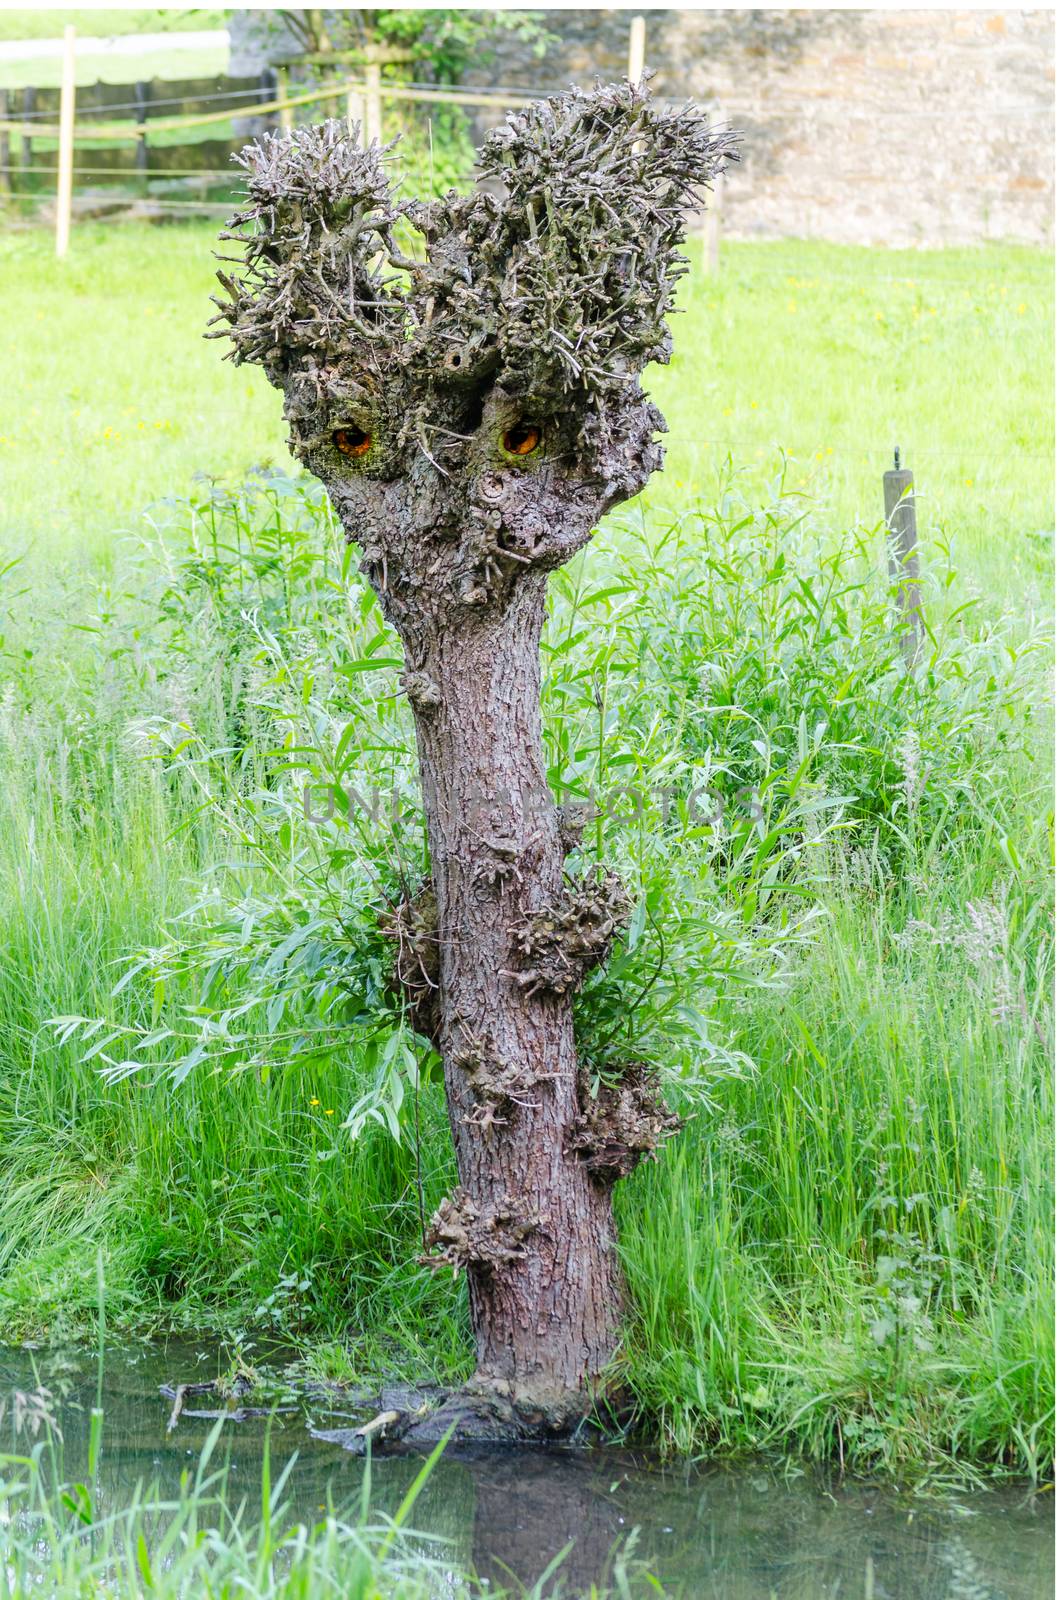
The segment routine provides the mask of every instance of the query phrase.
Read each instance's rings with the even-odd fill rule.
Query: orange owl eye
[[[539,445],[541,438],[540,428],[532,424],[518,423],[503,433],[501,442],[503,449],[511,455],[525,456],[533,452]]]
[[[362,457],[370,450],[372,443],[372,435],[356,426],[352,425],[348,427],[337,429],[333,434],[333,441],[336,447],[342,454],[355,457]]]

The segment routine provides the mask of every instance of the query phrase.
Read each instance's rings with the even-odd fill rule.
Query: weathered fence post
[[[0,129],[0,195],[9,194],[12,188],[11,173],[10,135],[7,127],[3,125]],[[9,116],[9,102],[7,89],[0,88],[0,123],[5,123]]]
[[[146,127],[150,94],[150,84],[139,80],[134,87],[135,119],[138,129],[135,154],[136,172],[144,177],[144,187],[146,190],[146,174],[148,166],[148,147]]]
[[[635,84],[639,84],[645,69],[646,45],[646,25],[644,16],[636,15],[631,18],[629,36],[628,79]]]
[[[367,91],[366,98],[365,121],[363,144],[367,147],[374,141],[382,144],[381,64],[377,61],[369,61],[366,68]]]
[[[64,257],[68,248],[72,205],[75,99],[75,28],[69,24],[64,31],[64,48],[61,83],[56,218],[56,255],[60,258]]]
[[[279,80],[276,70],[272,66],[264,68],[260,75],[260,102],[263,106],[269,104],[278,98]],[[271,123],[275,121],[275,113],[265,113]]]
[[[289,99],[289,73],[287,67],[280,67],[277,72],[278,84],[278,98],[285,103]],[[279,115],[281,128],[286,131],[293,127],[294,121],[293,108],[287,103],[281,105]]]
[[[364,98],[358,89],[348,85],[346,99],[346,115],[348,127],[352,136],[356,128],[358,141],[361,146],[365,146],[365,111]]]
[[[924,636],[924,625],[921,606],[915,501],[912,471],[900,467],[900,452],[896,445],[894,452],[894,468],[883,474],[884,502],[889,574],[896,587],[897,624],[907,665],[912,668],[919,658]]]
[[[32,135],[33,127],[32,118],[36,105],[36,88],[31,86],[26,86],[23,91],[22,100],[23,119],[20,140],[20,151],[19,164],[21,173],[28,173],[32,166]]]

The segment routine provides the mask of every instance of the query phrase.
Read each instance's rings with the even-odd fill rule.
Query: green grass
[[[692,493],[709,493],[718,465],[730,450],[750,486],[762,493],[777,470],[781,448],[793,455],[790,481],[809,490],[836,526],[874,525],[882,507],[881,477],[897,441],[916,472],[922,522],[946,528],[968,578],[1010,594],[1048,581],[1052,524],[1052,264],[1027,248],[882,253],[819,244],[727,245],[717,279],[693,278],[683,297],[687,315],[676,320],[675,360],[650,380],[671,427],[668,467],[646,496],[649,504],[679,508]],[[288,464],[279,405],[257,373],[234,371],[199,334],[210,308],[213,226],[201,223],[160,229],[80,226],[65,264],[54,262],[48,234],[34,232],[0,241],[7,308],[0,348],[9,380],[0,409],[4,542],[56,551],[111,548],[114,528],[129,524],[153,497],[182,492],[194,471],[232,478],[252,463]]]
[[[286,1493],[291,1468],[272,1459],[266,1442],[260,1476],[249,1498],[241,1475],[219,1461],[223,1422],[217,1422],[197,1460],[183,1473],[178,1493],[167,1496],[149,1482],[141,1482],[122,1506],[112,1507],[95,1476],[106,1422],[99,1412],[102,1427],[90,1449],[89,1481],[71,1485],[64,1475],[63,1440],[48,1429],[35,1444],[29,1428],[23,1454],[0,1454],[0,1598],[16,1600],[31,1594],[50,1600],[101,1593],[115,1600],[140,1600],[146,1592],[165,1600],[203,1594],[252,1594],[260,1600],[317,1600],[328,1595],[348,1600],[472,1600],[472,1596],[505,1596],[495,1583],[477,1581],[456,1549],[457,1540],[425,1539],[409,1530],[418,1499],[429,1484],[440,1449],[420,1466],[392,1517],[370,1512],[368,1496],[349,1505],[329,1500],[313,1523],[294,1518]],[[638,1562],[619,1555],[615,1567],[622,1596],[660,1592]],[[518,1590],[524,1600],[542,1600],[555,1592],[547,1571],[531,1588]]]
[[[1050,291],[1044,258],[1005,250],[908,257],[792,245],[728,247],[720,279],[690,284],[675,363],[652,381],[678,442],[664,478],[553,583],[545,711],[550,769],[557,787],[608,792],[632,781],[646,802],[613,808],[590,845],[620,866],[654,920],[582,997],[578,1026],[589,1049],[626,1016],[630,1048],[661,1064],[693,1122],[659,1161],[624,1187],[618,1210],[632,1301],[622,1371],[654,1436],[680,1449],[787,1448],[912,1475],[941,1469],[1042,1471],[1049,1457],[1052,1377],[1048,644],[1043,625],[1051,483],[1038,458],[1051,441]],[[8,238],[2,549],[25,558],[2,578],[0,890],[0,1334],[67,1338],[91,1328],[100,1247],[113,1325],[294,1333],[321,1369],[461,1375],[469,1360],[461,1287],[411,1269],[419,1229],[409,1112],[415,1080],[383,979],[377,896],[363,863],[387,877],[421,850],[408,717],[388,670],[343,671],[388,647],[374,603],[349,568],[321,503],[280,480],[268,493],[160,506],[144,543],[119,539],[150,500],[187,493],[197,470],[235,485],[256,461],[285,466],[277,396],[198,337],[209,285],[208,230],[81,229],[61,269],[41,236]],[[890,628],[878,519],[879,474],[895,436],[923,453],[928,656],[915,677],[903,671]],[[286,736],[308,747],[305,776],[401,793],[402,817],[312,825],[273,754]],[[420,1089],[424,1199],[431,1207],[454,1177],[440,1095]],[[370,1118],[353,1144],[339,1125],[357,1100],[383,1117],[405,1087],[403,1144]],[[964,441],[996,446],[986,499],[965,484]],[[49,1017],[109,1017],[108,1030],[58,1039]],[[936,309],[926,345],[913,345],[917,296]],[[917,383],[894,388],[897,328]],[[706,783],[723,820],[712,826],[690,797]],[[114,997],[131,951],[152,955]],[[869,468],[847,448],[864,434],[875,440]],[[149,1070],[101,1076],[100,1066],[132,1059]]]
[[[129,34],[182,32],[225,28],[225,13],[222,9],[168,7],[137,9],[88,8],[82,7],[69,9],[44,7],[35,9],[5,9],[0,12],[0,40],[29,40],[61,37],[66,26],[75,25],[79,36],[92,37],[124,36]]]
[[[150,228],[80,228],[68,261],[56,263],[48,234],[36,232],[0,241],[10,310],[1,338],[3,358],[13,364],[10,386],[0,404],[0,447],[3,544],[8,551],[38,551],[47,562],[72,553],[76,559],[105,558],[114,548],[114,532],[134,525],[149,502],[187,490],[195,473],[233,479],[255,463],[290,464],[276,398],[256,376],[220,360],[217,345],[201,338],[211,308],[213,229],[203,225]]]
[[[726,450],[759,481],[776,470],[781,450],[794,458],[790,482],[812,493],[841,526],[876,523],[881,513],[880,473],[891,465],[894,444],[915,473],[920,521],[945,528],[967,577],[1009,588],[1044,576],[1051,561],[1054,421],[1045,393],[1052,381],[1053,297],[1051,257],[1026,249],[885,252],[809,243],[728,246],[717,280],[694,279],[685,300],[689,314],[676,322],[672,365],[652,382],[674,436],[662,493],[676,509],[688,491],[707,490],[713,461]]]
[[[131,100],[135,82],[158,78],[164,81],[215,77],[227,73],[229,53],[227,46],[211,47],[146,49],[136,54],[119,54],[93,49],[87,41],[79,40],[75,61],[75,81],[78,87],[90,87],[98,82],[128,86]],[[30,86],[40,89],[56,89],[61,85],[62,58],[41,57],[22,60],[0,61],[0,87],[15,91]],[[93,144],[78,147],[78,162],[90,163]],[[53,147],[54,143],[42,140],[42,147]]]

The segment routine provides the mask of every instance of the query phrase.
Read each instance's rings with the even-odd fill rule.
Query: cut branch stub
[[[468,1037],[462,1048],[453,1055],[453,1065],[465,1075],[474,1099],[474,1107],[463,1118],[464,1122],[490,1137],[494,1129],[507,1126],[515,1108],[533,1106],[531,1098],[537,1086],[549,1079],[547,1071],[529,1071],[520,1062],[504,1062],[497,1058],[483,1040]]]
[[[542,1224],[540,1216],[523,1214],[516,1199],[507,1193],[487,1209],[477,1208],[464,1188],[458,1188],[453,1195],[442,1200],[429,1225],[425,1240],[429,1252],[420,1258],[422,1263],[436,1270],[451,1268],[454,1274],[463,1268],[491,1274],[497,1268],[522,1260],[526,1254],[524,1241]]]
[[[573,800],[563,803],[559,808],[559,833],[561,845],[565,857],[580,846],[584,832],[594,814],[592,802]]]
[[[577,989],[591,970],[605,961],[614,941],[627,922],[631,911],[631,901],[618,875],[610,870],[601,870],[576,884],[571,884],[559,902],[534,913],[512,927],[515,966],[510,975],[528,997],[545,991],[563,997]]]
[[[414,896],[404,898],[380,919],[381,930],[396,946],[393,979],[394,986],[405,998],[409,1011],[409,1019],[415,1031],[433,1044],[437,1044],[440,1017],[439,1008],[440,958],[437,899],[429,881]]]
[[[659,1088],[656,1075],[642,1062],[629,1065],[618,1081],[600,1081],[593,1096],[586,1074],[579,1074],[579,1115],[569,1146],[599,1182],[610,1184],[630,1174],[643,1158],[653,1157],[660,1144],[680,1131],[684,1119],[669,1110]]]

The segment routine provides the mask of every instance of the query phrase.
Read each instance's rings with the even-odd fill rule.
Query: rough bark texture
[[[426,205],[394,202],[378,148],[361,151],[339,122],[266,139],[244,153],[250,203],[227,235],[244,247],[237,276],[219,275],[228,298],[218,301],[236,359],[259,361],[284,395],[294,451],[324,483],[406,653],[402,683],[415,715],[432,880],[388,922],[412,1024],[440,1049],[461,1185],[431,1221],[429,1264],[466,1270],[479,1364],[464,1418],[467,1431],[489,1431],[489,1420],[561,1429],[580,1411],[616,1349],[620,1300],[610,1187],[674,1127],[642,1063],[592,1099],[575,1062],[572,998],[589,971],[605,959],[629,907],[614,873],[565,874],[576,827],[546,787],[541,746],[539,649],[548,572],[582,548],[603,513],[638,491],[661,462],[662,419],[637,382],[645,363],[668,358],[666,318],[681,265],[675,247],[696,188],[734,154],[731,136],[707,128],[693,112],[654,109],[643,89],[626,85],[564,96],[511,118],[483,147],[479,188]],[[397,246],[398,224],[419,232],[424,256]]]
[[[429,657],[429,673],[440,689],[440,705],[416,720],[440,933],[441,1015],[439,1037],[462,1190],[436,1217],[429,1238],[442,1261],[467,1268],[480,1377],[514,1386],[517,1398],[556,1402],[605,1365],[614,1350],[619,1305],[609,1198],[564,1144],[578,1111],[570,992],[548,979],[535,987],[538,968],[518,947],[518,936],[537,915],[574,902],[564,879],[558,813],[546,785],[541,756],[539,651],[545,579],[539,575],[520,586],[503,613],[440,633]]]

